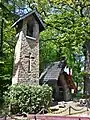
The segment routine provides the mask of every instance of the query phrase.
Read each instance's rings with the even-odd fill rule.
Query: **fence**
[[[54,115],[49,116],[51,115],[29,115],[27,119],[28,120],[90,120],[90,117],[74,117],[62,116],[56,115],[58,116]]]
[[[80,112],[85,112],[85,111],[88,111],[88,107],[86,108],[86,110],[83,110],[84,109],[84,107],[81,108],[79,109],[75,109],[74,107],[70,106],[59,112],[58,112],[59,115],[57,115],[56,114],[54,115],[54,114],[51,114],[51,115],[46,115],[44,114],[44,111],[46,111],[46,109],[43,108],[41,111],[37,114],[36,115],[30,115],[28,116],[28,120],[90,120],[90,117],[70,117],[70,116],[68,117],[68,116],[60,116],[60,113],[62,113],[68,110],[68,115],[70,115],[75,113],[72,113],[72,110],[77,111],[80,113]],[[42,114],[40,114],[42,111],[43,115]],[[83,110],[83,111],[82,110]]]
[[[51,112],[54,114],[60,114],[68,110],[68,115],[77,114],[73,112],[72,113],[72,109],[74,111],[77,111],[77,113],[82,113],[86,111],[89,111],[88,106],[86,108],[85,106],[79,109],[77,109],[71,106],[68,107],[61,111],[57,112]]]
[[[73,111],[71,110],[75,111],[79,112],[77,113],[88,111],[88,107],[86,108],[87,107],[83,108],[85,107],[83,107],[79,109],[77,109],[71,106],[68,107],[64,109],[65,110],[60,111],[57,113],[52,114],[50,115],[44,114],[44,111],[48,111],[47,112],[49,111],[43,107],[41,111],[40,112],[36,114],[28,115],[27,116],[26,120],[90,120],[90,117],[71,117],[69,116],[70,117],[66,116],[60,116],[61,113],[63,113],[68,110],[68,115],[76,114],[71,112]],[[0,117],[0,120],[8,120],[6,116],[2,119]],[[13,119],[14,120],[16,120],[15,118],[13,118]],[[18,120],[22,120],[20,119],[16,119]],[[85,108],[87,109],[85,111]],[[11,120],[12,120],[11,118],[9,120]],[[57,115],[58,114],[60,115]]]

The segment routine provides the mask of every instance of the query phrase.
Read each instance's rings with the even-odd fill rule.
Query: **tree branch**
[[[56,29],[60,31],[60,28],[55,27],[51,24],[49,23],[45,26],[48,27],[49,26]]]

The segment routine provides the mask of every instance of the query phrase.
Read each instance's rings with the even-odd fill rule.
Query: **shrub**
[[[8,108],[11,104],[11,111],[13,114],[25,112],[28,113],[38,113],[41,109],[43,106],[47,109],[50,105],[52,98],[52,89],[47,85],[41,85],[43,86],[37,85],[32,85],[20,84],[16,84],[14,85],[13,85],[8,88],[8,92],[6,92],[4,96],[5,100],[5,104]]]

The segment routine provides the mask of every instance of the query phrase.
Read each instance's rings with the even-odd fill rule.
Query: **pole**
[[[69,115],[71,115],[71,106],[69,106]]]
[[[34,119],[37,120],[36,114],[35,113]]]

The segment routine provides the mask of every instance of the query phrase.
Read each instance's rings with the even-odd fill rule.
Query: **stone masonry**
[[[20,30],[18,26],[18,29],[16,37],[17,36],[16,40],[17,38],[17,43],[15,49],[15,53],[14,62],[13,71],[12,84],[21,83],[38,84],[39,84],[39,31],[40,33],[39,29],[39,25],[37,21],[33,16],[34,15],[32,15],[28,16],[28,17],[24,19]],[[29,25],[32,18],[33,20],[33,29],[32,27],[34,37],[31,36],[31,37],[27,35],[27,23],[29,20]],[[29,54],[30,55],[32,59],[29,58]]]

